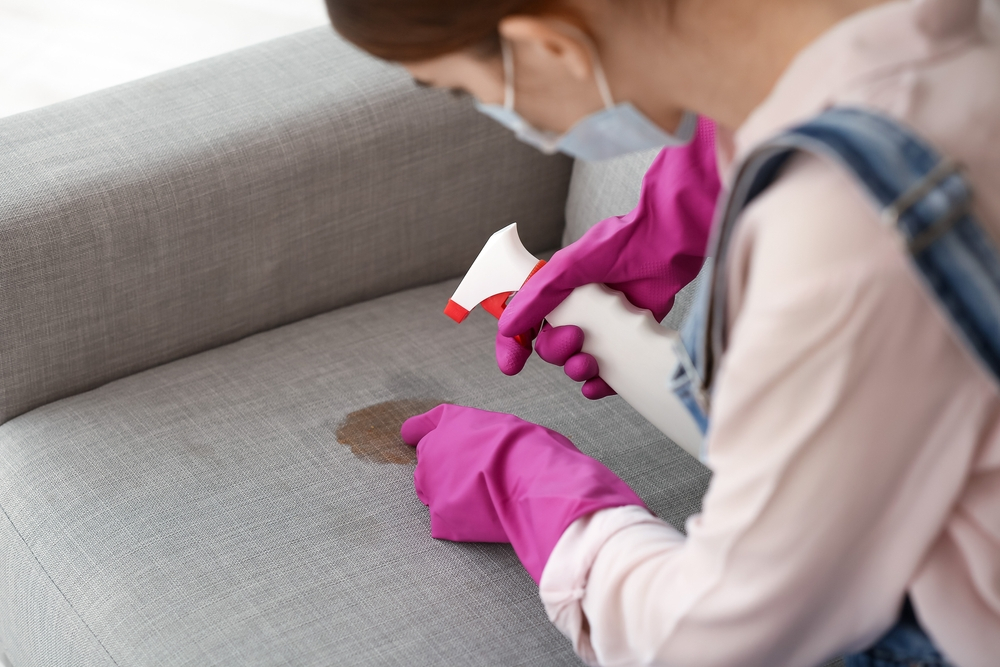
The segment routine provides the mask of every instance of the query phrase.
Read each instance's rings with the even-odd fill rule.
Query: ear
[[[593,75],[594,67],[590,45],[585,42],[586,36],[576,28],[559,19],[525,15],[512,15],[501,20],[498,29],[502,37],[513,43],[532,48],[540,53],[557,61],[575,78],[586,81]]]

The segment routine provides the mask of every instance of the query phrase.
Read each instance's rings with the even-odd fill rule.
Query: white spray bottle
[[[678,364],[674,348],[677,333],[660,325],[650,312],[635,307],[620,293],[600,284],[589,284],[576,289],[545,319],[554,326],[577,325],[585,334],[583,349],[597,360],[602,378],[638,412],[667,436],[695,457],[699,456],[703,437],[698,426],[686,408],[668,386]],[[475,306],[480,304],[498,318],[508,297],[518,290],[543,263],[525,249],[518,236],[516,222],[493,234],[462,281],[445,309],[445,314],[460,323]]]

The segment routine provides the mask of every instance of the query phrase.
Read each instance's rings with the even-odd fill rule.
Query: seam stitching
[[[0,504],[0,510],[11,526],[11,527],[41,571],[52,585],[82,624],[105,653],[110,661],[117,667],[120,665],[114,658],[106,646],[101,641],[93,630],[67,597],[60,587],[58,586],[24,538],[2,504]]]

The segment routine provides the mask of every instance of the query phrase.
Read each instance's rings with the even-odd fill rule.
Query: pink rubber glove
[[[593,400],[615,393],[598,375],[598,364],[590,354],[582,353],[583,333],[578,327],[539,327],[542,320],[576,288],[591,283],[603,283],[621,292],[636,306],[650,310],[660,322],[671,309],[676,293],[696,277],[703,263],[715,205],[720,189],[715,150],[715,125],[702,117],[694,140],[689,145],[664,149],[653,162],[643,180],[639,203],[627,216],[607,218],[590,229],[581,239],[561,250],[525,284],[508,305],[500,319],[496,345],[497,364],[506,375],[514,375],[523,368],[531,352],[512,338],[517,335],[538,333],[534,349],[544,361],[563,366],[571,379],[584,382],[582,393]]]
[[[622,480],[598,461],[580,452],[567,438],[553,431],[510,415],[445,404],[407,420],[401,427],[402,440],[417,447],[417,465],[414,475],[416,494],[430,511],[432,537],[461,542],[509,542],[537,585],[551,552],[567,527],[576,519],[604,508],[628,505],[645,505]]]

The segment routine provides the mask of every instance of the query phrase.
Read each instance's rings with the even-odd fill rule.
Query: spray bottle
[[[597,360],[601,376],[621,397],[664,434],[694,456],[699,456],[703,435],[686,408],[669,387],[678,362],[674,347],[678,334],[660,325],[649,311],[635,307],[621,293],[599,284],[589,284],[576,289],[545,319],[554,326],[575,325],[582,329],[585,335],[583,349]],[[477,304],[499,319],[508,298],[516,291],[544,264],[525,249],[519,238],[515,223],[493,234],[458,287],[445,309],[445,314],[460,323]]]

